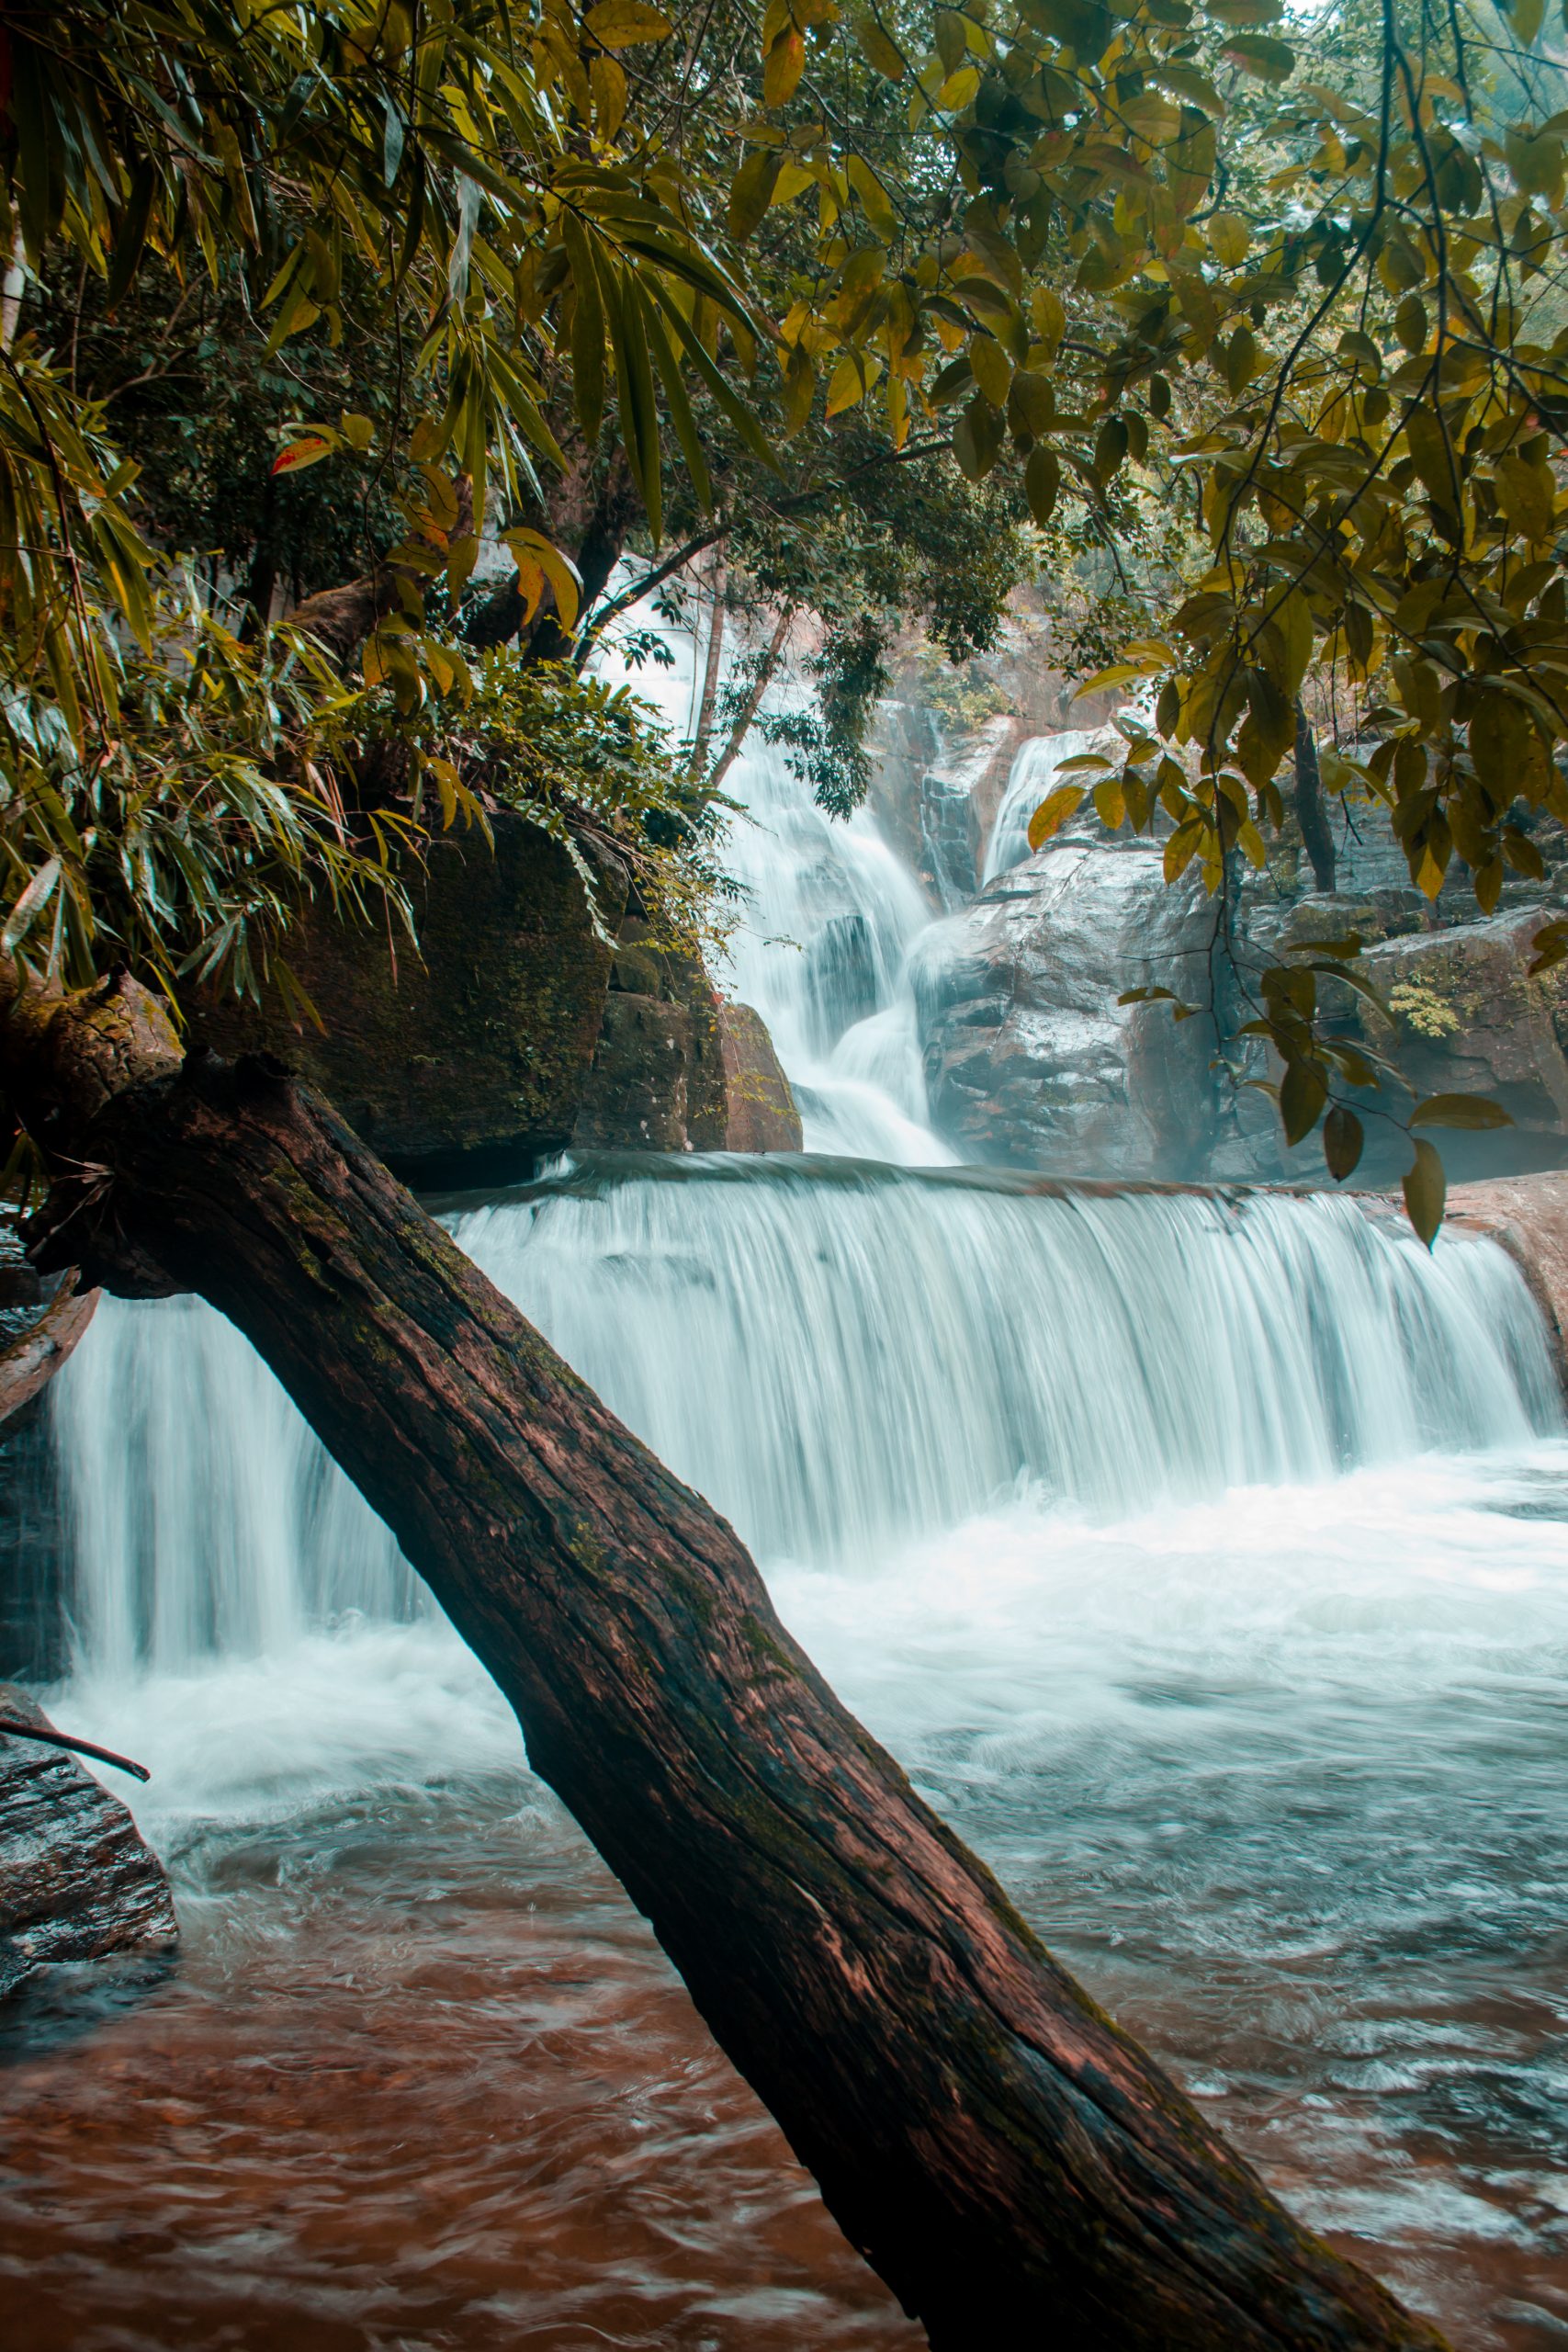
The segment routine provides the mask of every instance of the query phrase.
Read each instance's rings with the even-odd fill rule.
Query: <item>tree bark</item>
[[[1336,882],[1336,851],[1323,789],[1315,739],[1300,699],[1295,707],[1295,804],[1298,820],[1318,891],[1333,892]]]
[[[786,606],[778,614],[773,632],[745,700],[735,719],[724,749],[710,775],[704,779],[705,794],[710,798],[716,794],[742,749],[767,689],[776,672],[794,616],[793,609]]]
[[[721,671],[725,633],[728,568],[725,548],[721,541],[713,550],[708,570],[710,615],[700,694],[688,769],[691,777],[701,780],[706,768]]]
[[[835,1697],[774,1614],[760,1576],[730,1529],[624,1428],[336,1118],[274,1063],[171,1062],[166,1035],[118,982],[91,994],[80,1041],[70,1011],[27,993],[0,1013],[0,1053],[30,1115],[51,1129],[61,1178],[35,1229],[35,1254],[130,1294],[194,1289],[248,1335],[399,1542],[518,1713],[534,1768],[561,1796],[654,1927],[716,2038],[773,2110],[845,2231],[944,2352],[1047,2344],[1055,2352],[1437,2352],[1438,2335],[1293,2221],[1147,2055],[1061,1970],[977,1861]],[[127,1067],[127,1040],[147,1044],[141,1076]]]

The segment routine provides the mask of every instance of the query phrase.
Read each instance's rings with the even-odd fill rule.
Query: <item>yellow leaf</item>
[[[1011,368],[999,345],[989,334],[976,334],[970,342],[969,357],[975,379],[992,404],[998,409],[1005,407],[1012,377]]]
[[[602,142],[608,143],[615,138],[626,111],[628,88],[625,73],[613,57],[602,54],[592,59],[589,73],[596,135]]]
[[[795,93],[804,70],[806,51],[804,37],[792,22],[769,49],[764,64],[763,93],[765,105],[775,107],[784,105]]]
[[[874,173],[860,155],[851,155],[846,165],[847,176],[874,228],[885,235],[892,235],[896,226],[896,218],[891,201]]]
[[[1037,337],[1046,347],[1048,355],[1053,355],[1059,345],[1066,327],[1066,311],[1060,297],[1052,289],[1041,287],[1032,294],[1031,301],[1031,317]]]
[[[522,586],[526,574],[531,579],[537,574],[538,583],[527,618],[538,606],[546,580],[554,593],[557,609],[562,628],[569,632],[575,625],[581,605],[581,579],[574,564],[543,535],[534,530],[519,528],[504,535],[504,541],[518,565],[520,587],[526,602],[529,591]]]
[[[1251,234],[1247,222],[1234,210],[1219,210],[1212,216],[1207,225],[1209,243],[1216,260],[1227,267],[1238,266],[1245,259],[1250,245]]]
[[[815,183],[816,175],[809,168],[793,161],[785,161],[781,164],[771,198],[771,205],[775,207],[787,202]]]
[[[878,74],[892,81],[902,79],[906,62],[897,45],[874,17],[868,14],[856,14],[853,22],[856,40],[867,61]]]
[[[660,41],[670,37],[674,28],[670,19],[645,0],[599,0],[583,19],[584,27],[604,48],[612,49]]]
[[[826,414],[829,419],[857,405],[878,379],[881,372],[881,362],[869,355],[852,352],[845,355],[836,367],[829,384]]]
[[[1031,852],[1036,852],[1047,842],[1077,811],[1086,797],[1084,786],[1063,786],[1055,789],[1036,809],[1030,820],[1027,836]]]
[[[275,459],[270,469],[272,475],[299,471],[333,453],[339,445],[339,437],[335,433],[321,431],[305,435],[285,447]]]

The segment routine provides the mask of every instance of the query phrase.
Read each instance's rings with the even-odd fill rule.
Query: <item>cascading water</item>
[[[461,1243],[657,1453],[723,1510],[764,1561],[881,1558],[913,1536],[953,1528],[1007,1490],[1033,1484],[1045,1500],[1111,1516],[1244,1485],[1297,1483],[1425,1451],[1521,1442],[1555,1426],[1555,1387],[1536,1311],[1513,1265],[1494,1249],[1449,1248],[1429,1261],[1409,1237],[1339,1201],[1254,1199],[1242,1207],[1198,1195],[1039,1195],[1007,1180],[737,1162],[645,1162],[647,1172],[604,1178],[590,1169],[463,1221]]]
[[[1160,2052],[1312,2222],[1336,2231],[1467,2344],[1524,2351],[1568,2327],[1561,1927],[1568,1880],[1560,1699],[1568,1637],[1568,1442],[1545,1336],[1520,1274],[1492,1244],[1444,1237],[1427,1256],[1401,1226],[1337,1199],[1043,1190],[1028,1180],[784,1157],[585,1164],[459,1216],[457,1238],[662,1456],[735,1520],[807,1649],[1093,1989]],[[706,2042],[639,1921],[526,1767],[504,1705],[243,1341],[203,1306],[106,1304],[51,1394],[75,1551],[75,1669],[55,1712],[154,1768],[138,1812],[174,1868],[185,1939],[180,1973],[134,2007],[28,2012],[13,2048],[0,2203],[0,2295],[19,2352],[113,2339],[177,2352],[525,2341],[547,2352],[604,2339],[654,2352],[914,2352],[919,2339],[837,2238],[778,2137]],[[931,1159],[900,976],[920,904],[873,831],[826,826],[770,752],[739,775],[756,898],[736,982],[773,1025],[819,1144]]]
[[[1028,826],[1036,808],[1048,797],[1066,761],[1102,749],[1114,739],[1106,729],[1089,730],[1061,730],[1025,740],[1015,754],[1008,783],[987,847],[982,880],[985,886],[1023,862],[1030,854]]]
[[[743,892],[742,913],[722,977],[733,994],[762,1014],[797,1098],[808,1148],[908,1165],[952,1164],[954,1155],[929,1128],[912,994],[905,973],[908,949],[932,918],[917,885],[863,809],[840,821],[828,818],[789,768],[786,752],[753,733],[725,779],[724,790],[740,812],[731,823],[725,861]],[[669,662],[615,673],[658,708],[677,739],[687,729],[694,699],[694,645],[688,631],[659,628]],[[789,697],[788,684],[771,691],[771,706]]]

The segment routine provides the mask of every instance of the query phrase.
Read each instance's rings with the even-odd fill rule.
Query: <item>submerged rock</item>
[[[157,1950],[176,1940],[177,1928],[169,1886],[162,1866],[141,1838],[129,1810],[67,1752],[0,1733],[0,1996],[9,1991],[36,1967],[49,1962],[87,1961],[133,1949]],[[14,1686],[0,1683],[0,1714],[50,1729],[49,1720],[34,1702]]]

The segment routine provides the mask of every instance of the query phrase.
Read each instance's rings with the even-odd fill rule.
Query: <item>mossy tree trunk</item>
[[[730,1529],[621,1425],[330,1112],[270,1063],[180,1065],[169,1035],[137,990],[111,985],[74,1010],[23,996],[0,1006],[0,1060],[62,1171],[33,1246],[122,1292],[199,1292],[244,1330],[403,1548],[518,1712],[534,1768],[554,1787],[649,1919],[718,2041],[774,2113],[847,2233],[945,2352],[1047,2345],[1059,2352],[1341,2352],[1344,2347],[1438,2347],[1437,2334],[1292,2220],[1147,2055],[1094,2005],[1043,1947],[989,1875],[835,1697],[775,1616],[758,1572]]]

